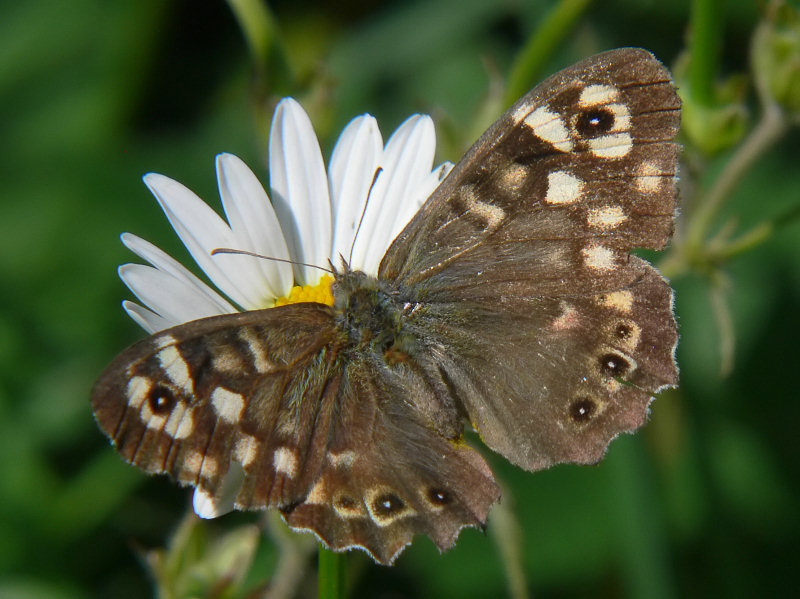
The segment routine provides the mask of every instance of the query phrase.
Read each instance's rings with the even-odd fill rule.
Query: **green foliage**
[[[596,51],[627,45],[650,47],[665,62],[688,61],[679,75],[687,120],[682,209],[673,246],[659,258],[676,286],[681,332],[681,386],[655,401],[651,421],[639,435],[614,441],[607,459],[595,468],[564,466],[533,475],[490,457],[504,488],[503,505],[490,521],[489,535],[464,530],[455,549],[440,557],[431,542],[420,537],[392,569],[375,566],[360,551],[345,556],[350,596],[434,597],[543,596],[641,597],[772,596],[796,586],[800,476],[797,427],[800,405],[793,373],[800,359],[799,143],[796,135],[799,16],[791,3],[766,2],[764,15],[749,1],[687,3],[451,0],[369,3],[218,2],[72,0],[68,3],[6,2],[0,22],[1,173],[4,186],[0,221],[0,596],[13,598],[210,597],[285,596],[288,588],[314,594],[313,542],[254,515],[232,515],[210,524],[187,516],[188,493],[163,479],[148,478],[119,460],[94,425],[87,400],[92,381],[112,355],[142,335],[118,307],[127,292],[115,276],[116,265],[132,259],[116,238],[126,229],[144,236],[187,263],[188,259],[138,177],[151,169],[175,177],[214,203],[213,156],[233,151],[260,172],[272,106],[281,95],[292,94],[307,108],[328,152],[347,119],[369,110],[387,133],[414,110],[435,115],[441,159],[455,159],[508,102],[508,86],[531,85],[541,76]],[[549,21],[546,40],[534,38]],[[756,34],[752,67],[747,53]]]
[[[775,1],[770,4],[766,17],[759,25],[754,35],[752,50],[753,66],[762,95],[781,105],[785,110],[796,115],[800,109],[800,13],[797,8],[782,1]]]
[[[260,531],[254,524],[235,527],[213,539],[209,539],[207,527],[202,526],[195,514],[188,514],[170,539],[168,548],[149,551],[143,556],[153,576],[158,598],[175,599],[182,597],[199,597],[206,596],[222,599],[231,599],[245,596],[243,585],[259,543]]]

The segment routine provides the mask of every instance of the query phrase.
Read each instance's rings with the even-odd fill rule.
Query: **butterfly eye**
[[[578,116],[575,127],[578,133],[585,138],[592,138],[607,133],[614,126],[615,116],[609,109],[599,109],[595,108],[583,112]]]
[[[573,421],[577,423],[584,423],[590,420],[594,415],[596,411],[596,404],[591,398],[581,398],[573,401],[569,408],[569,414]]]
[[[641,337],[641,327],[631,320],[627,319],[622,319],[610,324],[609,335],[613,340],[615,345],[620,349],[630,354],[634,354],[639,344]],[[635,366],[629,365],[629,369]]]
[[[148,394],[147,400],[151,411],[157,415],[171,412],[176,402],[175,396],[171,390],[162,385],[154,385]]]
[[[617,377],[621,376],[627,372],[630,366],[629,362],[624,358],[618,354],[608,353],[600,357],[600,367],[603,374],[612,377]]]

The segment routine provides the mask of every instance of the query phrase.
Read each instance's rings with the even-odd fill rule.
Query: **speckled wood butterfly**
[[[441,550],[451,547],[463,526],[483,526],[500,490],[485,460],[462,439],[466,420],[489,448],[531,472],[562,462],[594,463],[602,457],[611,439],[644,423],[653,393],[677,383],[676,331],[670,286],[650,264],[628,253],[633,248],[663,249],[673,228],[680,103],[668,72],[648,51],[623,48],[591,57],[549,78],[516,103],[476,142],[390,246],[375,277],[343,267],[335,273],[333,306],[305,303],[198,320],[163,331],[128,348],[107,369],[93,389],[92,404],[99,424],[124,458],[147,471],[168,473],[184,484],[194,485],[211,507],[233,488],[238,509],[278,508],[291,528],[312,531],[334,551],[360,547],[381,563],[390,564],[417,532],[430,536]]]

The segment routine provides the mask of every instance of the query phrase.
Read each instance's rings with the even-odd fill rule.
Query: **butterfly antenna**
[[[371,193],[375,186],[379,176],[383,171],[383,167],[378,166],[374,174],[373,179],[370,185],[365,203],[359,221],[351,246],[348,259],[348,264],[352,263],[352,259],[355,242],[361,229],[371,194]]]
[[[292,260],[279,258],[268,256],[245,250],[229,248],[215,248],[210,253],[211,255],[224,254],[232,254],[245,255],[268,260],[296,265],[305,266],[315,268],[331,274],[335,274],[334,270],[316,265]]]

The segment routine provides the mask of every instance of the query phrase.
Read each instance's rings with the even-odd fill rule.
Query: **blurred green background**
[[[314,595],[314,555],[303,538],[268,522],[265,534],[251,534],[258,515],[233,515],[201,525],[187,515],[191,494],[162,477],[147,477],[122,462],[95,426],[87,399],[92,382],[115,353],[145,335],[123,314],[119,303],[130,295],[116,276],[117,265],[134,259],[117,240],[121,231],[132,231],[191,262],[139,178],[151,169],[180,180],[219,208],[212,159],[222,150],[238,154],[267,182],[264,153],[272,107],[283,94],[297,97],[312,117],[327,156],[341,127],[357,113],[376,114],[385,137],[412,111],[431,113],[436,121],[440,160],[454,160],[509,103],[547,74],[598,51],[626,45],[647,47],[676,70],[685,104],[683,194],[676,246],[661,257],[676,289],[682,339],[678,351],[682,386],[658,397],[646,428],[614,442],[605,461],[595,467],[562,466],[530,475],[488,455],[505,489],[503,506],[491,516],[488,534],[465,530],[455,549],[440,557],[430,540],[418,538],[391,569],[374,565],[359,551],[346,558],[351,597],[493,597],[526,591],[535,597],[717,597],[786,596],[798,591],[800,369],[800,139],[791,119],[800,105],[800,32],[795,14],[774,2],[625,0],[589,1],[484,0],[299,2],[260,3],[246,1],[72,0],[71,2],[0,2],[0,424],[0,598],[178,597],[257,597],[292,573],[301,574],[299,596]],[[750,48],[756,27],[761,27],[760,90],[750,68]],[[761,118],[773,95],[786,111],[772,127]],[[719,191],[718,210],[703,210]]]

